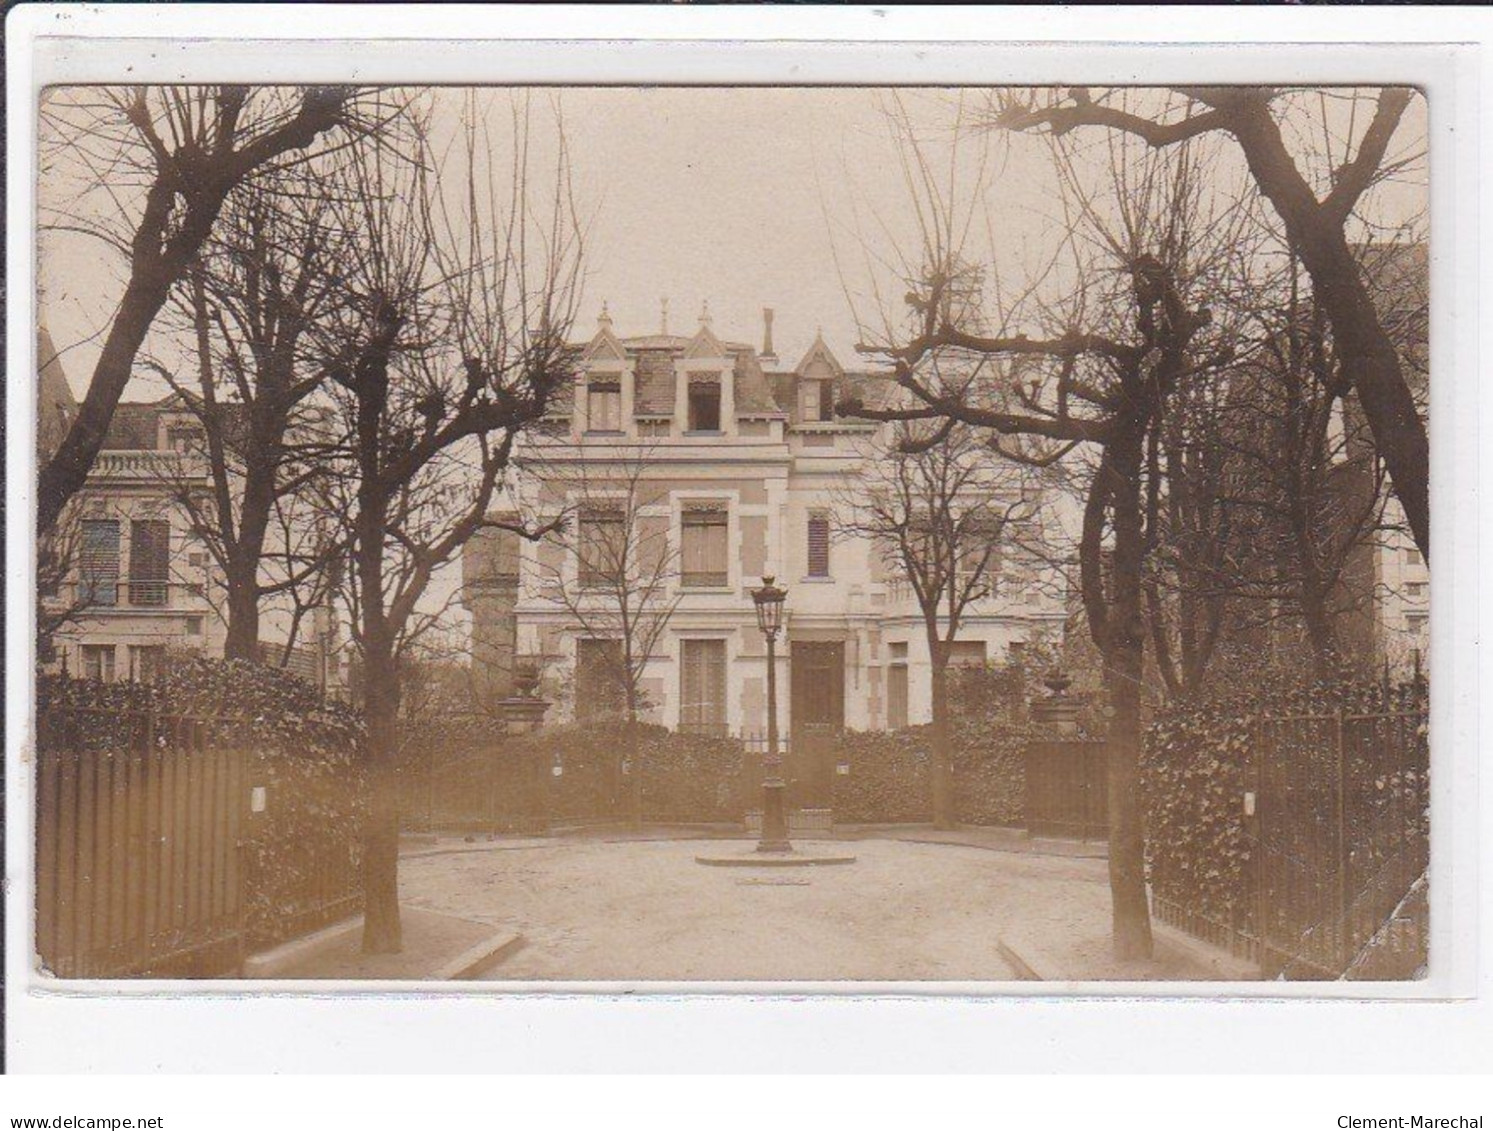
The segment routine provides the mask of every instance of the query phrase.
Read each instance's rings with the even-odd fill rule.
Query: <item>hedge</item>
[[[726,737],[671,732],[661,727],[637,723],[631,745],[625,723],[548,728],[506,740],[501,757],[517,762],[533,759],[543,768],[554,767],[561,772],[548,774],[546,803],[550,820],[557,823],[624,818],[633,812],[632,774],[640,772],[643,818],[654,823],[740,822],[745,811],[746,790],[757,784],[740,742]],[[627,757],[630,748],[636,748],[636,768]]]
[[[1253,914],[1250,841],[1240,800],[1249,785],[1255,737],[1254,728],[1258,716],[1321,715],[1341,710],[1351,713],[1425,713],[1425,686],[1389,685],[1345,677],[1321,680],[1302,686],[1284,672],[1265,672],[1248,681],[1238,681],[1205,698],[1160,709],[1146,732],[1142,755],[1142,787],[1145,810],[1148,876],[1155,895],[1192,913],[1235,928],[1245,927]],[[1396,775],[1376,785],[1385,795],[1421,796],[1426,782]]]

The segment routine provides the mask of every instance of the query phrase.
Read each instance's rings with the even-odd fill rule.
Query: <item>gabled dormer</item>
[[[834,408],[844,370],[824,341],[821,333],[816,333],[816,338],[796,368],[796,392],[794,414],[796,423],[830,422],[835,419]]]
[[[683,433],[706,436],[735,433],[734,357],[713,332],[711,315],[707,301],[702,307],[697,334],[687,343],[677,365],[675,415]]]
[[[575,389],[573,428],[576,435],[620,435],[629,432],[633,414],[632,405],[634,393],[633,370],[626,350],[614,333],[608,307],[604,301],[598,320],[598,330],[583,352]]]

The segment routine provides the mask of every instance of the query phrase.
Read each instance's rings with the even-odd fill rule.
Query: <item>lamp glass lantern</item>
[[[787,591],[774,585],[774,576],[764,576],[762,587],[752,592],[759,628],[768,639],[774,639],[780,630]]]

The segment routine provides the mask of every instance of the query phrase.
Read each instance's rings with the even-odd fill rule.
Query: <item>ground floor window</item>
[[[625,699],[622,678],[623,657],[621,641],[613,639],[582,639],[577,641],[575,673],[575,717],[579,722],[621,718],[624,713]]]
[[[981,667],[985,665],[987,659],[986,642],[982,640],[973,641],[954,641],[949,644],[949,666],[966,666]]]
[[[726,729],[726,641],[718,640],[685,640],[681,642],[681,696],[680,729],[708,733],[724,733]]]
[[[905,662],[894,663],[888,668],[887,687],[887,727],[894,730],[906,728],[909,724],[909,683],[908,668]]]
[[[115,649],[113,645],[85,645],[82,648],[83,677],[89,679],[112,683],[115,677]]]
[[[135,645],[130,647],[130,662],[131,666],[130,677],[133,681],[144,683],[156,683],[164,670],[166,649],[164,645]]]

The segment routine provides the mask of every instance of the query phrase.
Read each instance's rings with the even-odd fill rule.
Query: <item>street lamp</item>
[[[767,750],[764,762],[762,833],[756,851],[766,853],[784,853],[793,851],[789,839],[784,801],[785,783],[782,777],[777,721],[775,639],[781,628],[786,591],[775,586],[773,576],[764,576],[762,588],[752,591],[759,627],[767,641],[767,707],[768,717]]]

